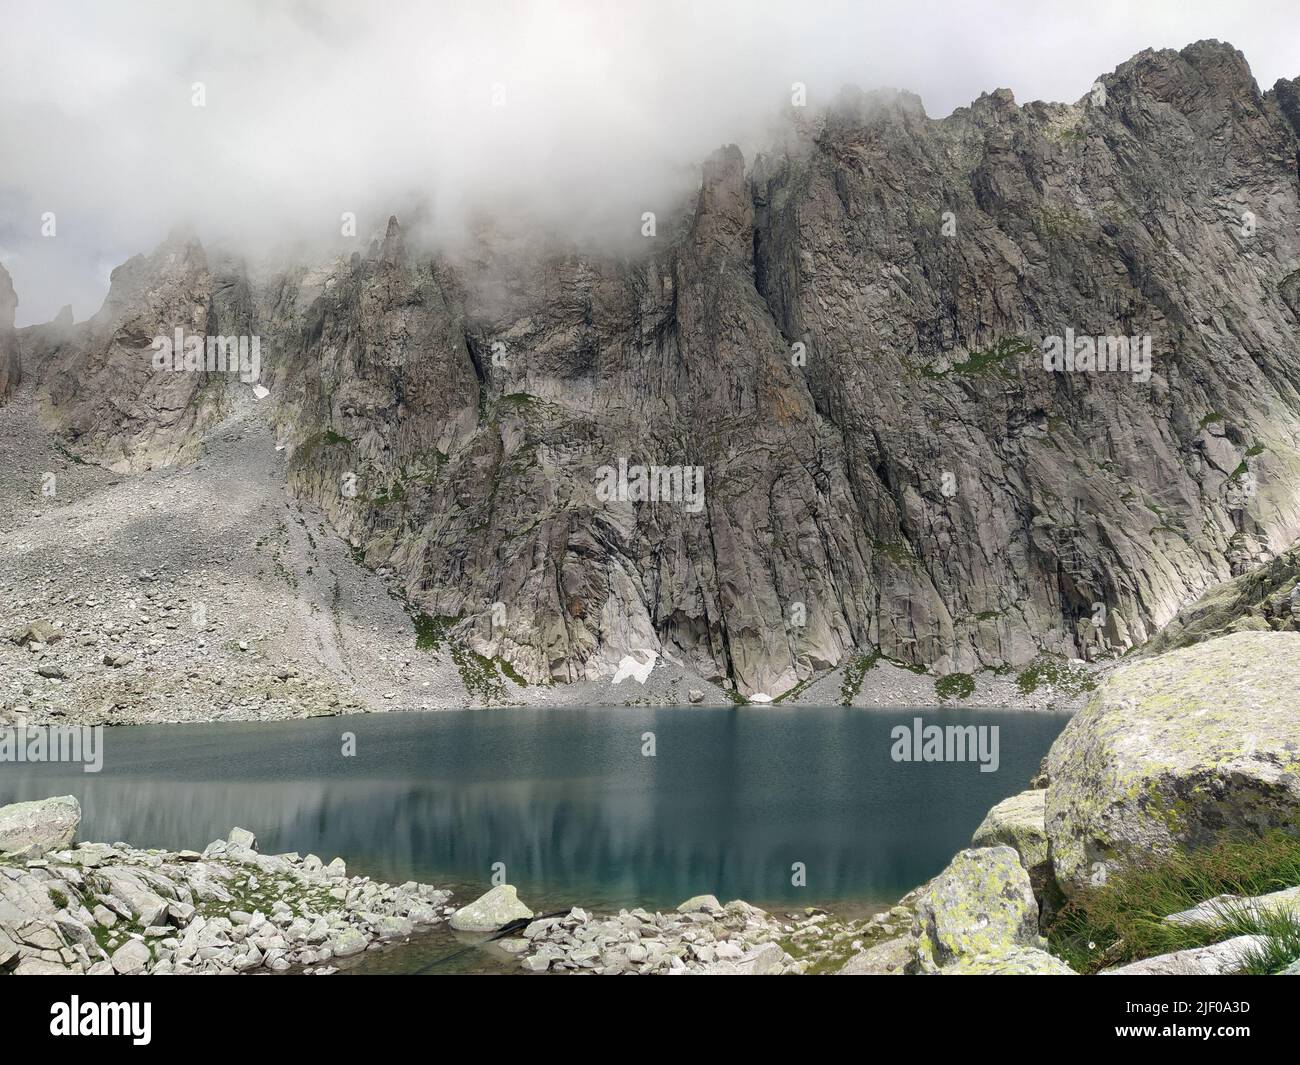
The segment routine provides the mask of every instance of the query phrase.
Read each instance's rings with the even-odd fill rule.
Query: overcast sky
[[[642,210],[667,210],[707,152],[725,141],[755,146],[766,123],[789,102],[791,82],[805,82],[811,109],[845,85],[909,88],[937,118],[997,87],[1010,87],[1018,100],[1078,100],[1098,77],[1145,47],[1175,47],[1213,36],[1243,50],[1262,89],[1300,73],[1300,3],[1295,0],[1117,0],[857,3],[811,0],[621,0],[557,3],[322,3],[0,0],[0,260],[15,278],[19,325],[48,319],[70,302],[79,321],[99,309],[111,269],[133,253],[148,251],[178,222],[252,253],[290,238],[337,239],[342,211],[354,211],[364,240],[388,214],[420,199],[430,204],[434,229],[449,232],[473,211],[511,206],[579,234],[625,225],[634,233]],[[55,212],[56,236],[41,236],[43,213]],[[194,107],[194,84],[202,82],[206,105]]]

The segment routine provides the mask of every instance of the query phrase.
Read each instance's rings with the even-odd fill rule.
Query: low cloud
[[[69,302],[80,320],[99,308],[111,268],[133,253],[150,250],[174,224],[192,224],[203,237],[251,253],[301,241],[324,244],[338,238],[344,212],[355,212],[360,239],[380,231],[389,212],[419,213],[433,238],[451,240],[476,216],[525,217],[582,241],[633,236],[644,210],[668,211],[695,183],[701,158],[721,143],[737,141],[751,155],[790,100],[792,82],[805,83],[809,109],[827,102],[846,84],[901,87],[921,94],[930,115],[941,116],[992,88],[1010,87],[1019,99],[1079,99],[1094,79],[1144,47],[1180,47],[1203,36],[1230,40],[1245,52],[1262,86],[1299,73],[1292,46],[1300,36],[1300,18],[1294,4],[1154,2],[1135,12],[1128,3],[1059,4],[1015,0],[991,8],[968,4],[633,0],[611,3],[131,3],[97,4],[15,0],[0,11],[0,260],[14,276],[21,324],[46,320]],[[44,213],[54,212],[57,236],[41,236]]]

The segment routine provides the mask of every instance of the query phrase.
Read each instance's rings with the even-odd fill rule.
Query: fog
[[[629,0],[600,3],[353,3],[177,2],[53,3],[49,0],[0,0],[0,257],[19,293],[18,324],[46,321],[68,302],[79,320],[99,309],[111,269],[133,253],[150,251],[175,224],[191,224],[204,237],[253,255],[291,241],[338,242],[344,212],[354,212],[361,247],[392,213],[421,217],[430,240],[450,241],[480,218],[528,220],[584,242],[612,242],[639,232],[642,211],[668,212],[695,183],[701,158],[722,143],[737,142],[750,158],[780,115],[789,113],[792,83],[805,83],[810,112],[848,85],[909,88],[936,118],[996,87],[1009,87],[1018,99],[1078,100],[1098,77],[1145,47],[1178,47],[1208,36],[1230,41],[1245,53],[1262,88],[1300,73],[1300,5],[1270,0],[1059,3],[1019,0],[999,4]],[[46,212],[54,214],[54,236],[42,235]]]

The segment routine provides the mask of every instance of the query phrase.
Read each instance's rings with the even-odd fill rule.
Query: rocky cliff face
[[[1142,642],[1201,590],[1270,558],[1300,537],[1300,187],[1296,82],[1260,94],[1240,53],[1221,44],[1137,55],[1076,104],[1017,104],[1003,89],[937,121],[909,94],[847,94],[826,114],[792,129],[788,147],[747,164],[733,147],[706,161],[698,199],[630,256],[597,256],[498,233],[456,257],[407,248],[397,221],[363,255],[253,275],[180,237],[118,269],[104,310],[82,326],[26,330],[53,423],[90,457],[123,470],[189,458],[195,433],[249,393],[230,373],[161,373],[150,364],[149,338],[172,331],[260,336],[267,409],[292,453],[291,490],[320,505],[369,563],[398,573],[411,600],[483,655],[503,657],[532,682],[606,676],[633,649],[661,651],[746,693],[779,693],[861,648],[945,672],[1027,662],[1041,652],[1098,657]],[[1136,355],[1112,373],[1045,369],[1044,349],[1079,338],[1131,338]],[[604,491],[621,462],[679,478],[654,499]]]

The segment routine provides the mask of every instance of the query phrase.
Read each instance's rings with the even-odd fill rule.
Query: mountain
[[[123,473],[193,461],[201,434],[253,397],[237,373],[158,370],[154,337],[257,337],[265,415],[290,453],[289,490],[319,507],[370,566],[397,574],[406,597],[458,640],[536,683],[609,677],[630,652],[653,649],[746,694],[786,692],[819,671],[869,651],[944,674],[1028,663],[1043,653],[1101,659],[1145,642],[1203,590],[1273,559],[1300,536],[1300,80],[1260,93],[1241,54],[1225,43],[1139,53],[1073,104],[1017,103],[1005,89],[936,120],[907,92],[846,93],[824,114],[791,123],[785,145],[748,163],[732,145],[705,161],[698,196],[631,254],[596,253],[518,232],[486,229],[469,250],[429,252],[410,245],[396,218],[368,249],[327,261],[251,266],[182,232],[115,270],[105,305],[90,321],[30,327],[19,334],[46,422],[79,457]],[[620,464],[703,471],[703,500],[611,501],[600,490]],[[1122,370],[1045,369],[1045,356],[1083,338],[1133,349]],[[7,289],[0,274],[0,354]]]

